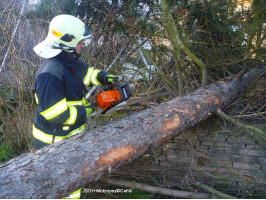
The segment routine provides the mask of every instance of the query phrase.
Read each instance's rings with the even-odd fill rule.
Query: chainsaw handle
[[[121,98],[120,99],[117,103],[118,104],[126,100],[126,98],[121,86],[120,85],[119,81],[116,80],[115,83],[117,86],[119,90]]]

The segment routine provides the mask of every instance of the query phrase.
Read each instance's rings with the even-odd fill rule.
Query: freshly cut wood
[[[131,182],[122,180],[113,179],[107,178],[103,178],[103,180],[104,182],[109,184],[112,185],[123,187],[134,189],[138,189],[144,191],[152,193],[165,195],[170,196],[172,196],[176,198],[181,198],[200,199],[208,199],[212,196],[211,195],[204,193],[197,193],[182,191],[168,189],[166,188],[156,187],[144,184]]]
[[[242,94],[255,78],[255,73],[251,72],[246,74],[240,79],[223,80],[211,85],[207,88],[202,88],[182,97],[176,98],[151,108],[131,115],[119,120],[98,128],[51,145],[39,150],[20,156],[5,163],[0,166],[0,199],[5,198],[60,198],[68,195],[79,188],[83,187],[89,183],[100,179],[102,175],[111,171],[137,158],[151,147],[160,145],[201,121],[206,119],[212,115],[219,107],[223,108]]]

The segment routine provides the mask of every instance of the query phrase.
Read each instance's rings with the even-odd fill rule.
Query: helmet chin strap
[[[81,58],[81,54],[76,52],[75,49],[73,53],[73,54],[79,58],[80,56]]]
[[[76,50],[76,48],[72,47],[65,47],[67,46],[62,47],[58,47],[53,45],[52,48],[55,49],[69,50]]]
[[[79,58],[80,56],[81,58],[81,54],[76,52],[76,48],[72,47],[57,47],[53,45],[52,48],[55,49],[60,49],[65,50],[65,51],[74,55]]]
[[[70,51],[66,50],[64,51],[66,52],[72,56],[77,58],[81,57],[81,54],[77,53],[74,49],[74,51]]]
[[[69,54],[69,55],[74,57],[77,58],[81,57],[81,54],[77,53],[74,49],[74,51],[63,51],[68,54]]]

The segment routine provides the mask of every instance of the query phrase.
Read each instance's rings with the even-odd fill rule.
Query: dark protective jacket
[[[46,60],[41,66],[35,79],[35,97],[38,105],[35,111],[33,128],[34,146],[37,149],[52,143],[57,142],[70,136],[84,131],[85,125],[86,111],[83,105],[86,103],[85,95],[86,93],[86,86],[93,85],[105,85],[107,72],[90,67],[72,54],[63,51],[55,57]]]

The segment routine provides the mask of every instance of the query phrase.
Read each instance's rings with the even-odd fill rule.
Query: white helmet
[[[49,31],[47,36],[46,39],[33,48],[36,53],[40,56],[44,58],[49,58],[53,57],[57,55],[63,50],[75,50],[76,47],[79,41],[86,39],[91,38],[91,35],[88,29],[84,23],[79,19],[73,16],[64,14],[63,15],[59,15],[53,18],[51,22],[50,21]]]

